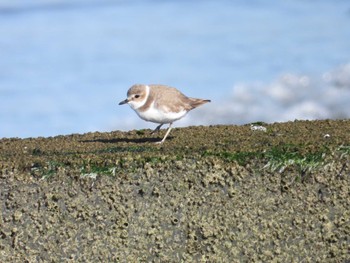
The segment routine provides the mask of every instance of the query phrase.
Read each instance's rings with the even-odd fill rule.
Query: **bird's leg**
[[[172,128],[171,125],[172,127],[172,123],[170,123],[167,131],[163,139],[159,142],[156,143],[162,144],[165,140],[170,132]]]
[[[163,124],[158,125],[155,129],[155,130],[152,131],[151,134],[155,134],[153,133],[158,132]]]

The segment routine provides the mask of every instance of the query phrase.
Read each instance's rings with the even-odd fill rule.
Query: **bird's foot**
[[[163,124],[161,124],[157,126],[151,133],[152,134],[157,133],[155,132],[159,132],[160,129]]]

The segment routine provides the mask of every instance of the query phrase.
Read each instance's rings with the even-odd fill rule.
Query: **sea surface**
[[[251,0],[210,1],[140,0],[119,1],[83,0],[1,0],[0,5],[0,137],[27,137],[50,136],[87,132],[155,128],[155,124],[144,122],[126,105],[119,107],[118,102],[125,99],[128,88],[135,83],[160,83],[176,87],[188,96],[211,99],[211,103],[194,110],[174,126],[219,124],[241,124],[259,121],[272,122],[302,119],[350,118],[350,1],[346,0]]]

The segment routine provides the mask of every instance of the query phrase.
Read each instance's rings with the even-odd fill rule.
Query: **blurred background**
[[[135,83],[160,83],[176,87],[188,96],[211,99],[211,103],[192,111],[174,127],[193,125],[224,124],[241,124],[259,121],[274,122],[303,119],[350,118],[350,0],[250,0],[186,1],[170,0],[0,0],[0,137],[27,137],[50,136],[87,132],[155,128],[156,124],[148,123],[142,120],[127,106],[119,106],[118,102],[125,99],[128,88]]]

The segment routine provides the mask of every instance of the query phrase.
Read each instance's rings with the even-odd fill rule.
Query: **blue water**
[[[325,90],[336,88],[329,82],[339,70],[345,75],[349,72],[342,68],[350,62],[350,2],[346,0],[297,0],[275,1],[270,0],[200,1],[73,1],[0,1],[0,137],[32,137],[76,133],[144,128],[155,126],[139,119],[129,107],[117,106],[118,102],[125,98],[127,89],[134,83],[160,83],[175,86],[188,96],[212,99],[211,105],[198,110],[178,125],[234,123],[238,124],[254,120],[277,121],[298,118],[309,118],[309,115],[286,110],[284,102],[272,107],[269,94],[259,92],[274,84],[285,85],[283,78],[286,74],[310,79]],[[236,99],[228,100],[237,93],[238,87],[248,96],[257,96],[254,101],[259,101],[256,111],[249,111],[252,106],[249,101],[238,109],[232,108],[232,103],[237,103]],[[327,100],[317,98],[311,103],[318,104],[311,109],[318,111],[316,117],[348,117],[346,105],[341,115],[335,115],[329,110],[317,110],[327,104]],[[284,112],[283,118],[276,115],[275,111]],[[310,91],[317,94],[319,89],[314,86]],[[350,93],[346,92],[341,96],[350,99]],[[345,89],[349,90],[350,83],[345,82]],[[308,96],[308,92],[303,92],[302,100]],[[246,119],[245,109],[251,113]],[[293,88],[295,84],[288,83],[288,88]],[[324,75],[330,76],[326,81]]]

